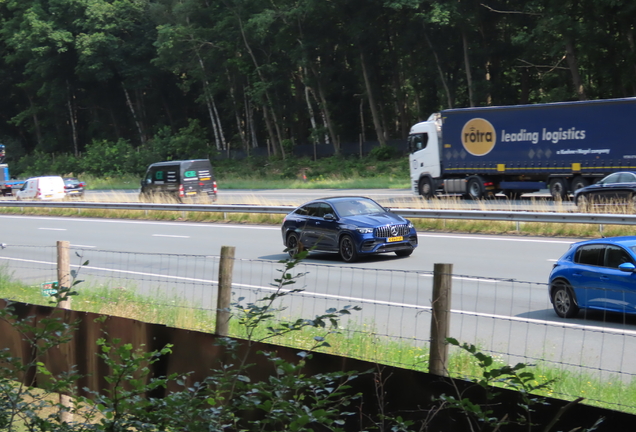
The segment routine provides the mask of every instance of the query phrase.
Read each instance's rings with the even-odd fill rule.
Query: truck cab
[[[438,179],[441,175],[440,152],[441,130],[441,116],[438,114],[432,114],[427,121],[418,123],[412,126],[408,139],[409,157],[411,177],[412,189],[415,194],[428,198],[433,196],[438,186]]]

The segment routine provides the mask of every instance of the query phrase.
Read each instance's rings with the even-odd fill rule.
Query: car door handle
[[[600,279],[603,280],[609,280],[609,277],[605,276],[601,276]]]

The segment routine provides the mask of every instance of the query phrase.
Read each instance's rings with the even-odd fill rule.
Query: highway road
[[[308,274],[298,282],[307,291],[285,303],[289,311],[306,317],[321,313],[327,308],[357,304],[364,309],[352,319],[356,327],[372,326],[378,334],[424,344],[429,337],[432,272],[434,263],[453,263],[452,335],[463,342],[475,343],[511,361],[545,358],[567,366],[588,368],[595,373],[617,372],[629,378],[636,370],[630,354],[636,349],[636,320],[595,314],[571,320],[557,319],[548,301],[545,282],[553,264],[575,239],[450,234],[421,232],[419,236],[420,245],[410,258],[398,258],[392,254],[370,257],[350,267],[331,254],[312,254],[298,270]],[[0,262],[7,263],[16,276],[33,285],[55,278],[55,242],[65,239],[91,263],[81,272],[88,285],[106,283],[113,288],[133,288],[156,299],[169,299],[175,294],[200,308],[214,308],[219,251],[223,245],[236,246],[236,259],[233,284],[235,296],[253,300],[271,291],[271,283],[282,266],[278,261],[285,258],[279,226],[88,219],[5,215],[0,217],[6,229],[0,239],[7,246],[0,250]],[[72,256],[72,263],[79,263],[80,259]]]

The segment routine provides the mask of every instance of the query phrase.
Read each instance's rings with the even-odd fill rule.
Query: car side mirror
[[[625,263],[620,264],[618,268],[623,271],[628,272],[635,272],[636,270],[636,266],[632,263],[627,262]]]
[[[337,219],[336,218],[334,214],[328,213],[323,216],[323,217],[325,220],[329,220],[333,221]]]

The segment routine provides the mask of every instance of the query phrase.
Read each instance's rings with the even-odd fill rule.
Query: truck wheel
[[[580,177],[575,177],[572,181],[571,188],[572,192],[573,192],[584,187],[588,186],[590,183],[587,179],[579,176]]]
[[[484,194],[484,187],[481,178],[477,177],[472,177],[468,179],[467,189],[467,193],[470,198],[475,200],[483,198]]]
[[[431,179],[427,177],[422,177],[424,178],[421,178],[418,185],[419,193],[422,197],[428,199],[433,197],[434,193],[434,191]]]
[[[549,190],[554,200],[562,200],[566,199],[567,195],[567,183],[565,179],[561,178],[552,178],[549,183]]]

